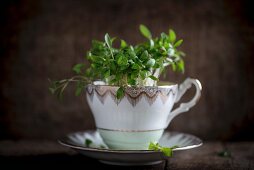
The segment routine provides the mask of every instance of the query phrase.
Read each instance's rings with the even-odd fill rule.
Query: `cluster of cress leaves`
[[[96,80],[102,80],[108,85],[115,85],[120,87],[117,92],[117,98],[120,99],[124,96],[124,90],[126,86],[156,86],[160,76],[164,72],[167,66],[171,66],[173,71],[177,71],[184,72],[184,62],[182,58],[185,54],[177,48],[183,43],[183,39],[177,40],[175,32],[170,28],[167,34],[163,32],[159,37],[153,37],[149,29],[145,25],[140,25],[139,29],[141,33],[148,41],[133,46],[122,40],[115,38],[111,38],[109,34],[105,34],[104,41],[92,40],[92,48],[87,53],[87,58],[91,65],[87,68],[84,62],[77,64],[73,67],[73,71],[77,74],[73,78],[51,82],[50,91],[55,94],[61,97],[64,90],[70,82],[76,82],[77,87],[76,90],[76,95],[80,95],[86,84],[91,83]]]
[[[150,142],[148,149],[151,150],[158,151],[162,152],[165,156],[170,157],[174,156],[173,155],[173,149],[174,149],[178,147],[177,145],[170,147],[163,147],[161,146],[157,143]]]

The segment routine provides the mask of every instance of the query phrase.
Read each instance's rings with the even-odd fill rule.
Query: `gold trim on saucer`
[[[111,131],[126,132],[148,132],[153,131],[166,130],[164,128],[160,129],[150,130],[131,130],[117,129],[110,129],[100,128],[98,127],[96,128],[100,130]]]

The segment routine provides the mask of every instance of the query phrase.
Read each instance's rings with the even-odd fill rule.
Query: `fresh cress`
[[[168,33],[161,33],[159,37],[153,37],[150,31],[146,26],[141,24],[139,28],[140,32],[147,40],[134,46],[121,39],[116,38],[112,38],[106,33],[104,37],[104,41],[93,40],[91,49],[87,53],[86,57],[90,64],[80,63],[76,64],[73,68],[75,75],[70,78],[57,81],[49,81],[51,82],[49,90],[60,98],[62,97],[64,90],[70,82],[76,83],[76,88],[75,95],[77,96],[81,94],[84,89],[86,84],[92,83],[96,80],[101,80],[105,82],[105,84],[119,86],[117,93],[117,98],[120,99],[124,96],[124,91],[126,86],[156,86],[161,74],[166,72],[165,71],[169,65],[173,71],[177,71],[184,72],[184,64],[183,57],[185,54],[177,48],[183,43],[183,39],[178,40],[174,31],[170,28]]]

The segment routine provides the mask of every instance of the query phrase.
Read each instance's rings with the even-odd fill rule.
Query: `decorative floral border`
[[[154,86],[156,87],[126,87],[125,92],[125,96],[133,107],[137,105],[140,100],[141,100],[144,96],[146,100],[151,106],[159,96],[162,101],[164,105],[172,92],[173,97],[174,96],[176,95],[176,89],[171,86],[167,87],[160,87]],[[109,95],[117,105],[118,104],[122,101],[116,98],[116,92],[119,87],[115,86],[95,85],[88,85],[86,89],[87,94],[91,101],[93,101],[94,95],[96,94],[101,103],[104,104],[105,100]]]

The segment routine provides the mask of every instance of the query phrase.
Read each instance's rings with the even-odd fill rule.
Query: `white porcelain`
[[[201,83],[196,79],[187,78],[182,84],[178,85],[178,84],[162,86],[127,87],[125,91],[125,96],[120,100],[116,100],[116,91],[120,87],[103,85],[98,82],[92,85],[88,85],[86,89],[86,95],[88,103],[92,111],[95,120],[96,126],[99,130],[102,137],[109,146],[114,149],[146,149],[150,142],[155,142],[159,140],[164,130],[169,124],[174,117],[183,112],[185,112],[195,105],[201,95]],[[193,84],[196,89],[196,93],[192,100],[187,103],[182,103],[179,107],[172,111],[173,105],[180,100],[183,95]],[[137,144],[137,138],[139,142]]]
[[[109,149],[102,139],[98,132],[99,131],[91,130],[89,131],[79,132],[70,134],[59,140],[62,145],[69,147],[86,156],[97,159],[104,163],[118,165],[147,165],[159,163],[163,160],[168,158],[164,156],[161,152],[157,151],[147,150],[115,150]],[[183,133],[175,132],[171,132],[165,131],[159,141],[159,145],[166,147],[170,147],[178,145],[178,148],[173,149],[174,155],[176,151],[190,149],[198,147],[202,145],[202,140],[192,135]],[[87,139],[93,142],[88,146],[85,144]]]

